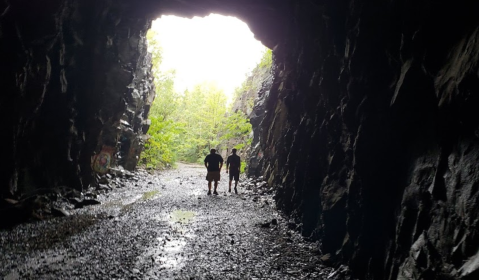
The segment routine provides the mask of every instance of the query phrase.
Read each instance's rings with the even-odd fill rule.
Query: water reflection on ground
[[[341,273],[332,274],[333,270],[324,266],[321,262],[317,243],[306,242],[291,228],[291,224],[275,210],[272,192],[256,188],[254,184],[241,184],[238,195],[227,192],[226,172],[220,184],[218,196],[206,196],[207,186],[204,167],[196,165],[180,165],[179,169],[153,174],[143,171],[138,173],[126,187],[114,190],[99,197],[103,204],[78,210],[68,217],[20,225],[9,231],[0,231],[0,243],[3,253],[0,257],[0,276],[10,279],[340,279]]]

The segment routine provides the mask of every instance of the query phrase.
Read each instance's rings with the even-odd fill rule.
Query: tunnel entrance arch
[[[284,3],[272,1],[154,1],[143,0],[134,2],[128,1],[85,1],[55,2],[39,4],[16,2],[0,4],[2,13],[0,21],[2,32],[2,53],[0,57],[3,66],[5,95],[1,95],[2,117],[9,120],[5,125],[6,133],[17,136],[1,139],[6,162],[10,163],[4,171],[1,192],[4,196],[46,186],[67,185],[79,190],[86,188],[93,183],[92,162],[103,151],[109,151],[119,143],[128,148],[127,156],[133,159],[126,164],[130,169],[136,166],[135,160],[141,148],[142,138],[148,126],[147,116],[152,97],[151,78],[148,73],[148,58],[146,54],[145,35],[153,19],[170,14],[184,17],[203,16],[213,12],[238,17],[247,23],[257,38],[270,48],[274,47],[284,30]]]
[[[254,105],[254,101],[265,80],[271,76],[271,51],[254,38],[248,26],[238,18],[211,14],[205,17],[184,18],[173,16],[164,16],[155,20],[147,35],[149,49],[153,58],[153,72],[156,90],[156,96],[149,114],[152,124],[148,132],[149,137],[141,156],[141,164],[150,168],[174,165],[176,161],[199,162],[214,148],[225,158],[230,154],[232,148],[236,148],[243,161],[243,171],[245,169],[252,139],[252,129],[249,121]],[[163,132],[172,137],[163,137]]]
[[[2,80],[0,99],[0,117],[2,121],[1,154],[6,166],[1,169],[0,184],[1,198],[36,190],[61,186],[82,190],[96,183],[91,163],[123,140],[120,136],[127,132],[133,139],[128,148],[134,169],[144,133],[148,127],[147,115],[152,99],[152,86],[145,37],[152,20],[165,13],[188,17],[213,13],[236,16],[248,24],[256,37],[275,52],[275,75],[271,90],[265,91],[264,116],[257,119],[260,126],[262,157],[267,159],[265,179],[276,188],[277,205],[303,224],[299,229],[303,234],[322,238],[324,252],[330,252],[333,260],[349,262],[360,278],[370,274],[374,279],[395,278],[401,273],[415,273],[432,277],[469,278],[478,275],[474,260],[475,252],[460,248],[476,248],[475,225],[470,223],[476,217],[478,196],[475,172],[460,172],[475,169],[479,147],[477,140],[477,88],[478,32],[477,1],[459,1],[453,5],[398,1],[383,2],[379,6],[369,1],[225,1],[207,0],[33,1],[20,0],[0,2],[0,76]],[[418,252],[424,257],[418,262],[414,257]]]

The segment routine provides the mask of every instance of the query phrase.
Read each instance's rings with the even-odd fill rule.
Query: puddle
[[[182,266],[184,259],[182,252],[187,242],[184,238],[175,239],[165,238],[158,238],[159,242],[165,245],[161,246],[162,252],[156,260],[160,267],[165,269],[169,269],[178,268]]]
[[[160,257],[159,262],[161,267],[170,269],[174,268],[178,268],[182,266],[184,260],[183,253],[184,248],[188,240],[194,237],[194,234],[192,234],[191,229],[187,229],[187,225],[188,225],[194,220],[196,213],[191,211],[181,210],[176,210],[170,213],[170,223],[172,227],[171,235],[166,237],[158,238],[158,241],[163,244],[162,248],[164,253],[165,254]]]
[[[186,246],[189,241],[195,237],[194,230],[189,226],[192,222],[197,214],[192,211],[180,210],[176,210],[169,213],[169,215],[161,215],[153,217],[153,219],[164,223],[166,221],[169,226],[169,230],[164,231],[161,237],[156,238],[156,242],[157,246],[150,249],[144,256],[145,259],[151,259],[156,265],[155,269],[175,271],[179,269],[185,265],[184,247]]]
[[[106,202],[102,204],[103,206],[104,207],[108,207],[106,208],[112,207],[110,208],[122,207],[123,205],[122,201],[120,200],[112,200],[107,202]]]
[[[113,200],[103,203],[103,207],[112,208],[119,208],[120,212],[123,214],[126,212],[130,211],[135,205],[135,203],[143,201],[149,200],[160,194],[161,193],[157,190],[153,190],[153,191],[144,192],[143,194],[139,194],[133,195],[127,197],[123,197],[122,199]]]
[[[172,211],[169,215],[156,215],[151,217],[151,219],[161,222],[166,221],[170,224],[171,228],[175,231],[183,233],[183,234],[187,232],[186,226],[190,224],[194,219],[196,217],[196,213],[192,211],[180,210],[174,210],[176,211]]]
[[[120,210],[120,213],[123,214],[124,214],[129,211],[133,209],[134,203],[132,203],[123,205],[122,206]]]
[[[196,214],[193,212],[192,211],[176,210],[171,213],[171,222],[175,223],[179,223],[183,225],[189,224],[194,218]]]
[[[142,200],[146,200],[150,199],[159,194],[159,191],[158,190],[154,190],[152,191],[151,191],[143,193],[141,200],[142,198]]]

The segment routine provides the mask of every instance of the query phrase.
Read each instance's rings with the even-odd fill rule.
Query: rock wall
[[[201,1],[119,0],[84,1],[76,0],[62,1],[54,0],[43,3],[31,3],[24,0],[0,1],[0,67],[3,93],[0,97],[0,116],[3,121],[3,135],[0,146],[6,164],[0,177],[0,197],[29,193],[38,189],[65,186],[81,190],[95,183],[91,165],[103,151],[112,154],[111,165],[119,164],[130,170],[135,168],[149,124],[147,118],[149,107],[154,97],[152,78],[150,74],[150,58],[146,51],[145,35],[153,19],[161,15],[174,13],[183,16],[206,15],[212,12],[241,15],[253,23],[249,26],[271,45],[281,31],[275,28],[280,25],[276,11],[283,3],[272,9],[272,0],[255,3],[228,1]],[[261,24],[263,17],[268,19]]]
[[[276,187],[279,207],[296,218],[303,235],[321,239],[321,250],[328,261],[348,263],[359,279],[475,279],[479,276],[478,247],[479,174],[477,170],[479,151],[478,84],[479,35],[478,18],[474,14],[478,7],[471,1],[459,1],[452,5],[428,1],[413,2],[399,1],[298,1],[291,5],[286,38],[274,48],[276,66],[271,91],[264,101],[265,115],[255,130],[264,154],[264,170],[269,184]]]
[[[274,50],[274,74],[255,107],[255,140],[262,155],[258,163],[270,185],[276,188],[277,205],[297,220],[304,235],[320,239],[325,261],[348,263],[357,278],[364,279],[476,279],[478,275],[478,211],[479,187],[477,165],[479,161],[478,74],[479,57],[477,4],[473,1],[460,0],[450,4],[434,1],[385,1],[351,0],[283,1],[143,0],[139,1],[83,0],[31,2],[16,0],[0,2],[0,75],[2,82],[0,101],[2,132],[0,147],[5,163],[0,178],[1,195],[63,185],[82,189],[92,183],[91,158],[105,146],[114,147],[119,165],[134,169],[137,154],[141,147],[141,136],[147,128],[146,114],[153,96],[144,36],[151,19],[163,14],[204,15],[213,12],[237,16],[247,22],[257,38]]]
[[[266,77],[266,74],[262,83],[257,92],[252,110],[249,116],[253,131],[253,137],[247,160],[247,168],[246,172],[248,177],[261,177],[264,171],[264,162],[265,162],[263,146],[262,144],[263,126],[268,129],[266,124],[262,125],[266,111],[265,105],[266,105],[265,101],[268,100],[273,81],[272,68]]]
[[[231,108],[231,113],[236,113],[241,112],[244,118],[249,120],[254,119],[260,119],[264,112],[264,108],[260,108],[259,101],[255,108],[255,100],[256,98],[264,95],[262,93],[265,89],[271,87],[269,82],[272,79],[271,66],[268,62],[264,65],[258,64],[252,71],[252,73],[246,78],[241,87],[237,92]],[[252,132],[241,137],[237,137],[226,141],[225,145],[227,148],[225,153],[229,156],[231,148],[239,144],[245,144],[242,148],[238,149],[238,154],[245,163],[247,168],[251,167],[253,169],[261,173],[261,168],[258,168],[257,157],[256,155],[261,152],[256,151],[260,146],[257,141],[252,143],[253,134]],[[249,176],[255,176],[255,171],[246,173]],[[252,144],[247,144],[250,140]],[[252,149],[252,147],[257,147],[256,149]]]
[[[20,1],[1,1],[0,6],[0,67],[2,83],[2,94],[0,98],[0,110],[2,125],[1,149],[6,168],[2,168],[0,189],[3,197],[16,193],[27,193],[36,189],[66,186],[82,190],[92,182],[91,157],[105,146],[111,146],[115,151],[120,150],[119,141],[133,150],[143,132],[143,124],[148,108],[144,106],[152,101],[152,89],[149,71],[150,64],[146,52],[145,33],[151,23],[140,14],[130,1],[51,1],[34,3]],[[130,159],[139,155],[133,151],[124,157],[127,166],[134,167]]]

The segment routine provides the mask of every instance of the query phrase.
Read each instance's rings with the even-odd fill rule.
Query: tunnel
[[[145,36],[153,20],[165,14],[184,17],[203,16],[213,13],[234,16],[246,22],[257,39],[273,51],[272,80],[256,101],[252,119],[255,148],[250,156],[256,163],[249,173],[263,176],[274,189],[277,208],[295,221],[302,236],[319,241],[319,249],[331,265],[347,264],[357,279],[476,279],[479,274],[479,190],[479,79],[479,33],[478,2],[462,0],[448,3],[440,1],[290,0],[237,1],[189,0],[96,0],[43,1],[5,0],[0,2],[0,111],[2,123],[0,195],[3,200],[16,195],[66,186],[81,191],[96,183],[92,163],[101,152],[122,153],[118,163],[130,171],[136,168],[148,126],[148,112],[155,95]]]

